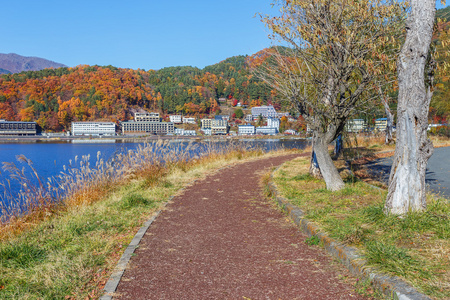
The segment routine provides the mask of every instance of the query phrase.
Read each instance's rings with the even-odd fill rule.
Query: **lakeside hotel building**
[[[111,122],[72,122],[71,127],[72,135],[74,136],[91,135],[115,135],[115,130],[116,128],[115,123]]]
[[[174,132],[174,122],[160,122],[160,118],[159,113],[135,113],[135,120],[133,120],[122,122],[122,131],[124,135],[129,134],[154,134],[158,135],[173,134]]]
[[[211,130],[211,135],[223,134],[221,135],[229,133],[228,132],[228,122],[225,120],[219,119],[221,120],[213,119],[202,119],[201,122],[202,126],[202,130],[204,131],[206,135],[209,135],[209,130]]]
[[[36,124],[38,123],[34,122],[30,122],[12,121],[8,121],[1,119],[0,122],[0,135],[16,135],[21,136],[36,135],[37,131]]]
[[[272,105],[267,105],[269,106],[264,106],[254,107],[251,109],[251,113],[253,117],[254,120],[257,120],[260,115],[265,118],[278,118],[278,114],[275,109]]]

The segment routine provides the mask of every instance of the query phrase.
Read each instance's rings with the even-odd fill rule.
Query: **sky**
[[[160,0],[62,0],[22,0],[20,1],[3,1],[2,8],[0,32],[0,53],[14,53],[25,56],[33,56],[48,59],[72,67],[83,64],[92,65],[111,65],[122,68],[154,70],[172,66],[192,66],[203,68],[235,55],[251,55],[273,44],[268,37],[269,32],[256,14],[260,13],[273,15],[277,14],[277,8],[271,6],[272,0],[229,0],[225,1],[205,0],[174,0],[170,1]],[[437,0],[437,9],[443,6]]]

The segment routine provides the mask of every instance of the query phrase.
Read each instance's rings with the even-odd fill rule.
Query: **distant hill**
[[[0,68],[0,74],[10,74],[11,72],[7,70]]]
[[[25,71],[37,71],[42,70],[48,68],[57,68],[66,67],[65,65],[48,60],[42,58],[34,57],[27,57],[12,53],[8,54],[0,54],[0,73],[4,74],[9,73],[4,71],[8,71],[11,73],[19,73]]]
[[[436,18],[445,19],[450,20],[450,6],[447,7],[442,9],[437,10],[436,13]]]

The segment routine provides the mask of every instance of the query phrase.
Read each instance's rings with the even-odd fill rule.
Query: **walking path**
[[[223,169],[187,188],[182,195],[176,196],[161,213],[148,230],[131,260],[120,282],[114,299],[317,299],[365,299],[355,293],[353,287],[337,277],[348,272],[336,264],[317,247],[304,244],[306,237],[279,211],[272,201],[264,198],[260,181],[261,175],[274,167],[299,155],[288,155],[280,157],[268,158],[236,165]]]

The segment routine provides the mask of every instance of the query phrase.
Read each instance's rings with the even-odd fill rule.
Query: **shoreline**
[[[101,137],[83,136],[67,136],[55,137],[33,136],[0,136],[0,143],[70,143],[78,141],[87,141],[107,143],[108,142],[114,143],[138,142],[148,142],[162,140],[184,140],[188,141],[195,140],[199,141],[204,140],[215,140],[219,141],[228,140],[241,140],[245,139],[258,140],[266,139],[281,140],[307,140],[307,137],[293,136],[276,135],[272,136],[105,136]]]

